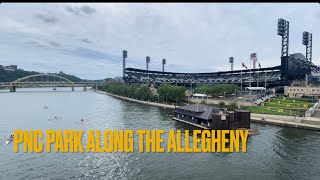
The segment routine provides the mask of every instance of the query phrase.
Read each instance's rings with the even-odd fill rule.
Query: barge
[[[259,132],[250,130],[250,112],[247,110],[243,110],[227,111],[222,109],[207,105],[201,104],[192,104],[190,105],[183,106],[175,108],[175,115],[173,118],[174,120],[195,126],[203,129],[216,130],[229,130],[244,129],[248,129],[250,134],[256,134]]]

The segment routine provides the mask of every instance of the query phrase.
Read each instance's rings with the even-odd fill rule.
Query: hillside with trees
[[[8,71],[1,69],[0,70],[0,82],[11,82],[17,80],[18,78],[22,78],[28,76],[36,74],[40,74],[39,72],[31,71],[26,71],[19,69],[15,71]],[[73,75],[63,73],[59,74],[56,73],[56,74],[57,75],[68,79],[74,82],[78,82],[83,81],[83,80]],[[49,73],[51,74],[55,74],[55,73]]]

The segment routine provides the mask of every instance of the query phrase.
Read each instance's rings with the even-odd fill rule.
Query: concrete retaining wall
[[[159,103],[151,102],[130,98],[125,97],[116,95],[101,91],[95,91],[100,94],[104,94],[117,98],[129,101],[138,103],[143,104],[150,105],[158,107],[166,108],[171,109],[175,109],[175,106],[173,105]],[[179,107],[178,105],[177,107]]]

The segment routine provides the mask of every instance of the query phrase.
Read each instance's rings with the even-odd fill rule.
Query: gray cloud
[[[81,15],[90,15],[96,12],[97,11],[93,8],[89,6],[85,5],[84,6],[78,7],[72,7],[68,6],[67,5],[66,10],[69,12],[73,14],[78,16]]]
[[[80,40],[80,41],[90,44],[93,42],[91,41],[87,38],[83,38],[81,39]]]
[[[61,45],[58,43],[53,41],[49,41],[49,44],[54,47],[59,47]]]
[[[89,15],[90,14],[92,14],[96,12],[97,11],[93,8],[89,6],[83,6],[80,8],[82,12]]]
[[[43,14],[37,14],[34,16],[43,22],[47,23],[52,24],[56,23],[58,20],[58,19],[52,16]]]

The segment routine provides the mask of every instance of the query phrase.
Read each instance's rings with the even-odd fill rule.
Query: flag
[[[247,70],[247,66],[245,66],[245,65],[242,61],[242,67],[245,67]]]
[[[261,66],[259,62],[259,67],[261,70]]]
[[[254,60],[252,61],[257,62],[257,57],[256,53],[251,53],[250,58],[250,60]]]

